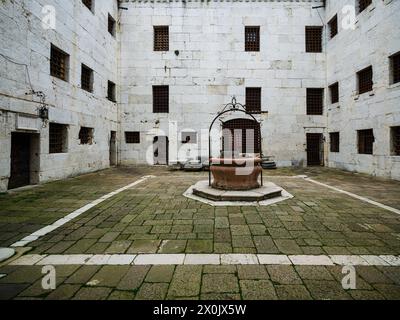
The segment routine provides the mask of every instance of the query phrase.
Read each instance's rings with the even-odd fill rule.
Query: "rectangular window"
[[[68,131],[67,126],[62,124],[50,123],[49,126],[49,153],[53,154],[58,153],[63,153],[67,152],[67,141]]]
[[[56,77],[62,80],[67,81],[68,81],[69,56],[69,55],[64,52],[53,45],[51,45],[50,64],[50,72],[51,76]]]
[[[373,129],[368,129],[366,130],[359,130],[358,133],[358,153],[361,154],[373,154],[373,146],[374,140]]]
[[[358,0],[358,12],[360,13],[365,10],[368,6],[372,4],[372,0]]]
[[[337,82],[329,86],[331,102],[331,104],[334,104],[339,102],[339,83]]]
[[[313,26],[308,26],[310,27],[306,27],[306,52],[311,53],[317,53],[322,52],[322,39],[323,27]]]
[[[81,73],[81,88],[89,92],[93,92],[93,70],[86,66],[87,65],[82,64]]]
[[[182,143],[185,144],[196,144],[197,142],[197,132],[182,132]]]
[[[111,102],[116,102],[116,86],[114,82],[108,81],[108,87],[107,96],[108,100],[113,101]]]
[[[329,22],[328,24],[330,33],[330,37],[331,39],[335,37],[338,33],[338,19],[336,14]]]
[[[245,51],[251,51],[255,52],[260,51],[260,27],[258,26],[247,26],[249,27],[245,27]]]
[[[93,12],[93,7],[94,1],[90,0],[82,0],[82,2],[89,10]]]
[[[307,115],[323,115],[323,103],[324,89],[322,88],[307,88]]]
[[[261,88],[246,88],[246,111],[250,113],[260,113],[261,111]]]
[[[169,27],[167,26],[154,26],[154,51],[169,51]]]
[[[153,113],[169,113],[169,87],[167,86],[153,86]]]
[[[81,127],[79,134],[79,138],[81,146],[82,145],[87,145],[88,143],[90,146],[93,142],[94,133],[94,129],[92,128],[85,127]]]
[[[372,91],[373,89],[373,71],[372,66],[362,70],[357,73],[358,83],[358,93],[361,94]]]
[[[140,132],[125,132],[125,139],[127,144],[139,144],[140,142]]]
[[[391,84],[399,83],[400,81],[400,52],[398,52],[390,57],[390,66],[391,72],[390,70],[391,76]]]
[[[114,38],[116,34],[116,22],[114,18],[109,14],[108,15],[108,31]]]
[[[338,132],[332,132],[334,133],[330,133],[330,152],[337,153],[339,152],[340,146],[340,133]]]
[[[396,126],[391,128],[391,154],[394,156],[400,156],[400,126]]]

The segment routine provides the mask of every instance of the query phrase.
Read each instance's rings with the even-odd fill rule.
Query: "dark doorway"
[[[224,135],[223,140],[223,149],[225,152],[242,153],[260,153],[261,149],[261,135],[260,124],[254,120],[246,119],[235,119],[228,121],[223,124]]]
[[[39,134],[34,134],[14,132],[11,136],[11,169],[8,189],[13,189],[32,184],[38,183],[38,170],[39,158],[38,154],[39,146]]]
[[[319,133],[308,133],[307,136],[307,165],[310,166],[319,166],[323,165],[323,135]]]
[[[110,140],[110,156],[109,154],[110,160],[110,166],[114,166],[117,165],[117,156],[116,139],[116,133],[115,131],[111,131]]]
[[[169,155],[168,156],[169,150],[169,141],[168,137],[164,136],[156,136],[158,137],[154,137],[153,143],[154,157],[154,164],[157,165],[168,165],[168,161]]]

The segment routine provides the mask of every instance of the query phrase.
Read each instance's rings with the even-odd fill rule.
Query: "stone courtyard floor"
[[[0,299],[259,299],[400,299],[400,182],[381,179],[324,168],[265,170],[266,178],[290,192],[295,198],[266,207],[215,207],[183,197],[183,193],[196,182],[207,179],[207,173],[188,173],[173,171],[160,167],[121,167],[0,195],[0,247],[8,247],[25,239],[30,240],[16,251],[24,255],[18,260],[0,266]],[[54,265],[57,273],[57,289],[52,291],[42,289],[42,265]],[[341,283],[343,276],[342,269],[345,264],[355,264],[357,279],[355,290],[343,290]],[[143,178],[138,184],[110,196],[66,221],[59,220],[112,192]],[[32,237],[33,233],[56,222],[61,221],[57,228],[41,236]],[[307,180],[299,175],[307,175],[312,181]]]

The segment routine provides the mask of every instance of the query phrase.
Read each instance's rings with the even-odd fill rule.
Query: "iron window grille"
[[[400,81],[400,52],[390,57],[391,75],[391,82],[392,84],[399,83]]]
[[[81,73],[81,88],[89,92],[93,92],[93,70],[86,66],[87,65],[82,64]]]
[[[338,153],[340,149],[340,133],[338,132],[332,132],[334,133],[330,133],[330,152]]]
[[[169,51],[169,27],[167,26],[154,26],[154,51]]]
[[[64,52],[53,45],[51,45],[50,64],[50,72],[51,76],[56,77],[62,80],[67,81],[68,75],[68,65],[69,55]]]
[[[358,93],[361,94],[372,91],[373,89],[373,71],[372,66],[371,66],[362,70],[357,73],[358,79]]]
[[[91,11],[93,11],[93,1],[91,0],[82,0],[82,3]]]
[[[224,153],[244,153],[242,154],[251,153],[261,153],[261,133],[260,124],[254,120],[248,119],[234,119],[223,123],[223,149],[222,147]]]
[[[328,23],[330,32],[330,37],[331,39],[335,37],[338,33],[338,18],[336,14]]]
[[[361,154],[373,154],[373,144],[375,140],[374,141],[373,129],[369,129],[365,130],[359,130],[358,133],[358,153]]]
[[[62,124],[50,123],[49,128],[49,153],[53,154],[58,153],[62,153],[66,152],[67,130],[67,126]]]
[[[79,136],[80,144],[85,145],[90,144],[90,146],[93,142],[93,128],[83,127],[81,127],[79,134]]]
[[[337,82],[329,86],[330,91],[331,103],[334,104],[339,102],[339,83]]]
[[[245,27],[245,51],[254,52],[260,51],[260,27],[258,26],[248,26],[250,27]]]
[[[197,142],[197,133],[195,132],[182,132],[182,143],[185,144],[196,144]]]
[[[116,27],[116,22],[114,18],[109,14],[108,15],[108,31],[111,35],[115,37]]]
[[[323,115],[323,103],[324,89],[322,88],[308,88],[307,91],[307,115]]]
[[[140,142],[140,132],[125,132],[125,140],[127,144],[139,144]]]
[[[306,52],[311,53],[318,53],[322,52],[322,39],[323,27],[315,26],[311,26],[313,27],[306,27]]]
[[[169,87],[167,86],[153,86],[153,113],[169,113]]]
[[[115,103],[116,101],[116,86],[114,82],[108,81],[108,88],[107,97],[110,101]]]
[[[393,127],[391,128],[392,146],[392,155],[396,156],[400,156],[400,126],[396,126],[398,127]]]
[[[365,10],[368,6],[372,4],[372,0],[358,0],[358,12],[360,13]]]
[[[250,113],[261,113],[261,88],[246,88],[246,111]]]

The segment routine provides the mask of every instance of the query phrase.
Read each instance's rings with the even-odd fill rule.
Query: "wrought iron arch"
[[[211,172],[211,168],[212,164],[211,159],[212,159],[211,154],[211,132],[213,128],[216,121],[222,116],[227,113],[232,112],[240,112],[245,114],[249,116],[257,123],[261,126],[261,122],[256,119],[253,114],[252,114],[248,112],[247,113],[246,106],[237,102],[236,97],[233,97],[231,102],[225,105],[221,112],[218,113],[211,123],[211,124],[209,128],[209,185],[210,187],[212,183]],[[259,144],[260,155],[262,158],[262,140],[260,135]],[[263,185],[263,172],[261,172],[261,185]]]

